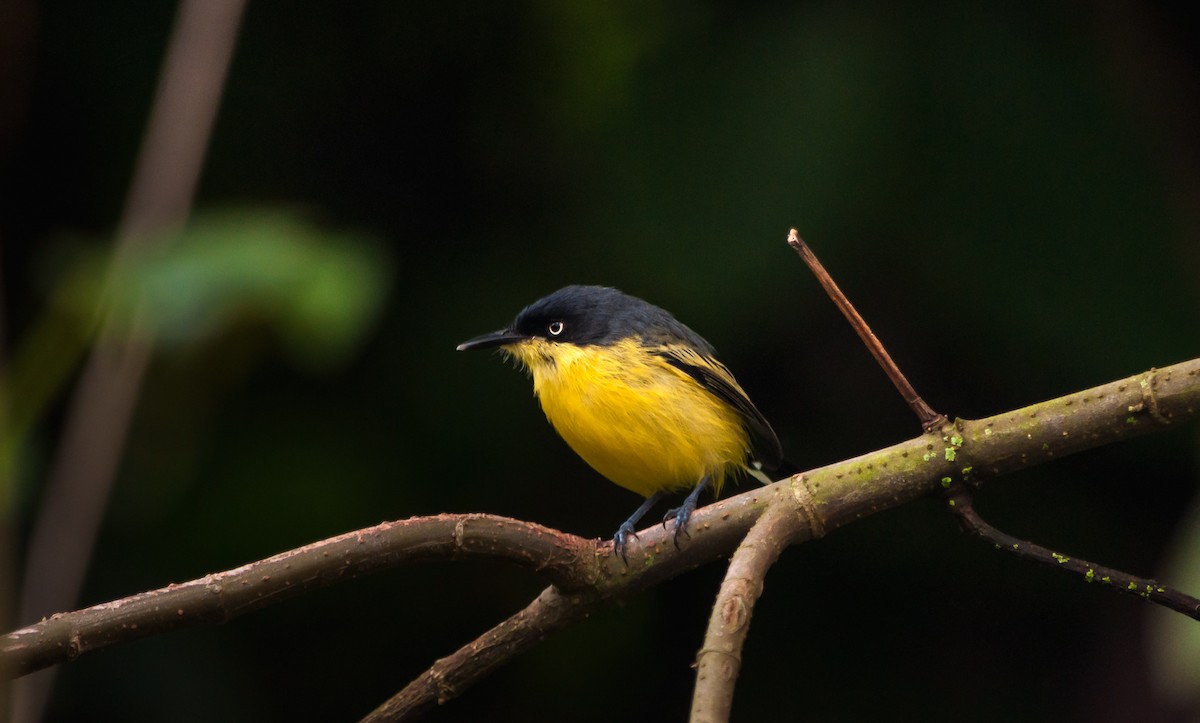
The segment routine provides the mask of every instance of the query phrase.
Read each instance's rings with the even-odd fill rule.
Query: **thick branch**
[[[59,614],[0,638],[0,659],[6,677],[20,675],[111,646],[187,626],[222,622],[312,590],[374,572],[423,561],[468,558],[487,558],[511,561],[563,584],[582,585],[597,575],[595,543],[530,523],[487,515],[443,515],[382,524],[300,547],[241,567],[66,614]]]
[[[769,508],[751,530],[733,555],[714,605],[703,645],[696,662],[696,681],[690,720],[694,723],[716,723],[730,720],[735,683],[740,671],[742,649],[747,636],[754,606],[762,593],[766,573],[799,531],[797,516],[776,508]]]

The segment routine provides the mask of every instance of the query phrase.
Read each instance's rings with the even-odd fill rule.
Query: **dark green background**
[[[639,500],[589,470],[552,434],[521,375],[487,354],[455,354],[456,342],[503,325],[526,303],[567,283],[608,283],[667,308],[714,343],[803,468],[832,462],[916,435],[918,425],[783,239],[796,225],[932,405],[954,416],[984,416],[1200,355],[1196,29],[1155,4],[1017,3],[543,2],[249,3],[196,208],[283,206],[301,209],[325,226],[373,235],[393,258],[392,292],[379,323],[347,364],[320,374],[295,368],[261,333],[247,330],[189,353],[164,353],[151,369],[81,605],[94,603],[216,571],[378,521],[446,511],[506,514],[589,536],[608,537]],[[1185,720],[1186,710],[1155,692],[1147,632],[1165,612],[1000,555],[964,537],[932,499],[879,515],[787,552],[769,577],[750,635],[734,710],[736,720]],[[187,630],[92,656],[62,668],[50,720],[356,720],[432,663],[524,605],[543,585],[534,576],[490,564],[456,563],[405,569],[323,591],[216,628]],[[45,308],[45,251],[58,236],[87,234],[108,245],[124,198],[173,13],[169,3],[40,3],[34,24],[0,32],[33,43],[6,77],[0,230],[10,345]],[[683,720],[689,707],[693,660],[723,570],[714,564],[557,635],[431,716],[432,721]],[[1007,531],[1138,574],[1159,576],[1198,479],[1194,425],[997,480],[980,495],[980,510]],[[26,535],[56,430],[53,414],[31,453],[16,525]]]

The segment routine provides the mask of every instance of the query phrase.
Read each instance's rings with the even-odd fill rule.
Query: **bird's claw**
[[[627,522],[620,526],[613,539],[614,549],[615,554],[620,556],[623,561],[627,562],[626,546],[628,539],[639,539],[633,523]]]
[[[690,533],[688,533],[686,527],[694,508],[684,504],[677,508],[673,508],[667,511],[663,518],[662,522],[664,529],[669,521],[673,519],[675,522],[675,529],[673,540],[675,547],[679,549],[679,538],[681,534],[690,539]]]

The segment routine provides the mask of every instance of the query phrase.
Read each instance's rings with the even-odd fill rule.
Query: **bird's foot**
[[[663,493],[659,492],[648,497],[628,519],[620,526],[613,539],[614,547],[614,553],[620,556],[627,564],[626,549],[626,544],[629,538],[637,539],[635,527],[642,518],[661,498]]]

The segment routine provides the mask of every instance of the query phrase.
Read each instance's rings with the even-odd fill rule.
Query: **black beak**
[[[504,329],[478,336],[460,344],[455,348],[459,351],[482,348],[489,348],[507,345],[526,340],[531,337],[527,335],[520,334],[508,329]]]

